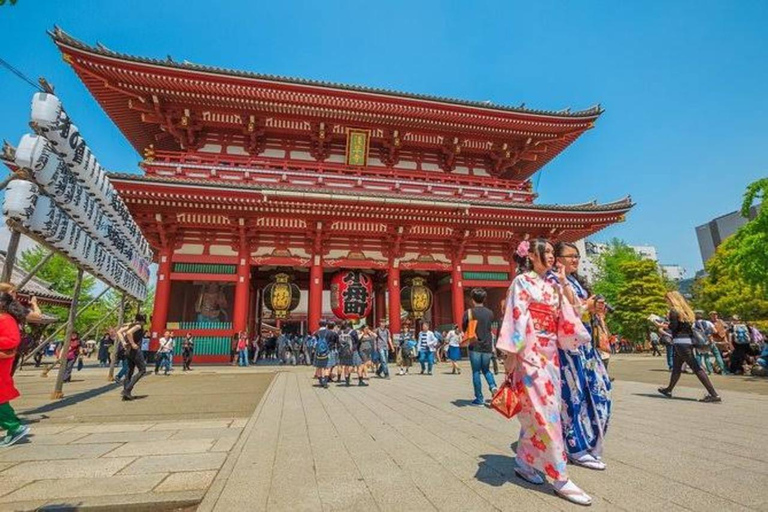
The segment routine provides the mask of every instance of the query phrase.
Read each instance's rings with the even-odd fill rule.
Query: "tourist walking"
[[[154,372],[156,376],[159,372],[160,367],[164,367],[164,375],[168,375],[170,371],[170,360],[173,356],[173,352],[175,347],[175,343],[172,331],[165,331],[164,336],[160,338],[158,352]]]
[[[738,375],[744,375],[744,365],[747,361],[747,357],[750,351],[751,335],[749,329],[745,323],[743,323],[737,315],[733,315],[730,331],[732,346],[733,348],[730,359],[730,373]]]
[[[562,399],[561,418],[566,450],[572,463],[595,470],[604,470],[606,466],[602,459],[603,445],[609,422],[612,404],[611,399],[611,384],[602,359],[592,342],[589,341],[574,349],[558,349],[562,387],[561,392]],[[580,255],[576,245],[565,242],[558,242],[555,247],[556,262],[563,273],[559,274],[551,269],[548,276],[562,288],[566,298],[580,317],[588,316],[589,309],[594,307],[594,300],[590,300],[590,292],[577,273],[580,261]],[[585,329],[589,331],[589,326],[584,324]]]
[[[378,356],[378,366],[376,371],[376,375],[381,378],[389,379],[390,375],[388,366],[389,358],[389,353],[394,350],[391,333],[387,326],[386,319],[381,319],[379,325],[375,332],[375,344],[374,346],[375,352]]]
[[[668,387],[657,389],[660,393],[667,397],[672,397],[672,392],[678,381],[682,372],[682,367],[684,363],[688,365],[709,393],[699,401],[708,403],[721,402],[721,398],[716,391],[707,375],[700,366],[694,354],[693,339],[693,325],[695,321],[695,314],[679,292],[674,291],[666,293],[666,298],[670,308],[667,323],[661,326],[671,334],[674,351],[674,363]]]
[[[339,365],[343,371],[345,381],[347,386],[351,386],[351,374],[353,367],[357,367],[356,355],[359,360],[356,349],[358,345],[358,337],[357,332],[353,329],[348,321],[343,321],[340,331],[338,335],[339,339],[338,345],[339,357]]]
[[[729,375],[728,365],[725,362],[725,358],[731,353],[731,347],[728,332],[728,327],[723,320],[720,319],[717,311],[709,311],[709,318],[714,330],[711,336],[713,343],[713,354],[720,369],[721,374],[725,375]]]
[[[106,333],[104,335],[99,342],[98,353],[98,359],[100,367],[108,367],[110,364],[110,350],[114,343],[114,332],[110,330]]]
[[[122,326],[117,332],[118,341],[124,344],[128,370],[124,382],[124,388],[121,396],[124,401],[129,401],[134,400],[132,392],[138,381],[146,375],[146,363],[143,352],[141,349],[143,340],[145,335],[144,326],[146,319],[145,315],[137,312],[134,322]]]
[[[359,341],[356,352],[358,356],[358,366],[359,386],[365,386],[369,385],[365,381],[368,377],[367,365],[371,362],[374,343],[375,341],[375,335],[374,333],[367,324],[362,326],[359,336]]]
[[[422,376],[426,370],[428,375],[432,375],[435,361],[435,353],[438,343],[438,341],[433,332],[429,329],[430,325],[428,322],[422,322],[421,327],[421,331],[418,338],[418,351],[419,349],[418,359],[420,364]]]
[[[494,374],[489,370],[494,349],[491,329],[494,318],[493,312],[484,305],[488,294],[483,288],[473,288],[470,293],[472,307],[465,312],[462,321],[462,327],[468,342],[469,357],[472,373],[472,379],[474,394],[473,405],[484,405],[484,400],[482,390],[482,378],[484,377],[492,395],[496,392],[497,387]]]
[[[400,334],[400,342],[398,352],[397,363],[399,367],[399,375],[405,375],[409,373],[409,369],[412,367],[414,359],[417,357],[417,345],[410,330],[408,328]]]
[[[314,335],[315,339],[313,363],[316,369],[315,373],[315,377],[319,379],[320,386],[327,389],[331,369],[336,364],[332,359],[332,349],[330,343],[330,335],[332,331],[328,329],[325,321],[320,321],[320,326]]]
[[[589,334],[576,317],[569,300],[563,298],[561,288],[547,277],[547,272],[554,264],[554,247],[545,239],[521,242],[515,254],[520,274],[514,280],[508,292],[503,321],[497,346],[506,355],[505,368],[520,402],[521,409],[517,417],[521,425],[520,436],[517,445],[516,474],[533,485],[544,484],[540,471],[553,483],[556,494],[572,502],[582,505],[590,505],[593,499],[568,478],[566,463],[567,458],[561,422],[561,375],[558,366],[558,348],[572,350],[589,340]],[[565,282],[565,273],[563,269],[558,274],[559,282]]]
[[[191,364],[194,351],[194,341],[191,333],[188,332],[183,341],[181,346],[183,367],[183,371],[191,371]]]
[[[660,341],[660,337],[658,333],[652,330],[649,332],[649,337],[652,350],[652,356],[662,356],[662,355],[659,349]]]
[[[82,346],[78,332],[74,331],[71,335],[70,342],[66,358],[64,377],[63,382],[67,383],[71,382],[71,378],[74,367],[77,362],[81,352]]]
[[[27,310],[14,297],[9,291],[1,291],[0,296],[0,430],[5,431],[5,435],[0,441],[0,448],[11,446],[28,435],[30,430],[28,426],[24,426],[9,403],[21,395],[15,387],[12,372],[15,357],[21,341],[20,326],[24,324],[27,314]]]
[[[248,347],[249,343],[247,331],[241,331],[238,336],[236,347],[237,351],[237,365],[243,367],[247,367],[249,359],[248,356]]]
[[[461,332],[458,326],[454,326],[454,328],[447,332],[446,337],[447,349],[446,358],[451,362],[452,370],[451,374],[457,374],[461,375],[461,369],[458,364],[461,359]]]

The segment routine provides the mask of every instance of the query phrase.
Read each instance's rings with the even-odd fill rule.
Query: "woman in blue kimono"
[[[608,426],[611,410],[611,383],[601,358],[592,341],[574,350],[559,350],[562,390],[561,418],[565,445],[569,460],[574,464],[597,470],[604,470],[606,466],[602,459],[603,442]],[[589,296],[589,292],[580,281],[576,273],[579,267],[580,255],[576,245],[565,242],[556,244],[555,253],[558,263],[564,267],[567,281],[564,285],[571,288],[574,294],[565,294],[573,297],[573,305],[582,318],[594,307],[594,302]],[[551,278],[557,279],[552,273]]]

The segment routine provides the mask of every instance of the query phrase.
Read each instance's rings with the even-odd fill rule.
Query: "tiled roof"
[[[519,106],[500,105],[487,101],[473,101],[429,95],[409,93],[380,88],[369,87],[314,80],[264,74],[197,64],[186,61],[178,62],[169,58],[162,60],[136,56],[113,51],[99,43],[95,46],[89,45],[71,36],[55,25],[53,30],[48,33],[58,43],[99,55],[140,63],[179,69],[277,82],[367,93],[473,107],[501,111],[535,115],[541,115],[564,118],[573,118],[594,117],[599,115],[604,111],[599,104],[587,109],[571,111],[567,109],[557,111],[530,109]]]
[[[52,284],[37,277],[34,277],[19,291],[21,295],[30,296],[35,296],[43,302],[47,301],[58,304],[71,304],[73,298],[55,291]],[[16,265],[13,270],[10,283],[15,284],[20,282],[26,277],[27,273]],[[5,252],[0,252],[0,267],[4,266],[5,262]]]
[[[404,193],[391,193],[366,191],[362,194],[358,191],[327,189],[312,187],[282,186],[267,186],[255,183],[240,183],[229,181],[210,179],[198,179],[152,176],[125,173],[108,173],[110,180],[201,186],[234,190],[273,191],[285,191],[301,193],[309,193],[349,196],[350,195],[363,195],[367,197],[375,197],[401,199],[413,199],[424,200],[422,196]],[[600,204],[595,201],[571,205],[522,203],[524,202],[492,201],[473,198],[451,198],[451,202],[462,204],[482,206],[507,206],[512,209],[539,211],[608,212],[627,211],[634,205],[629,196],[616,201]]]

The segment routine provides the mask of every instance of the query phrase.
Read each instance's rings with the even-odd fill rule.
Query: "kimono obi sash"
[[[539,303],[530,303],[528,307],[529,312],[532,318],[535,332],[543,332],[555,334],[557,333],[557,323],[558,317],[556,308],[547,304]]]

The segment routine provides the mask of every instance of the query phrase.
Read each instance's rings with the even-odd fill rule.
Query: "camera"
[[[595,296],[595,301],[598,302],[602,301],[605,305],[606,311],[609,313],[614,313],[615,309],[615,308],[606,301],[604,295],[600,294],[599,294]]]

